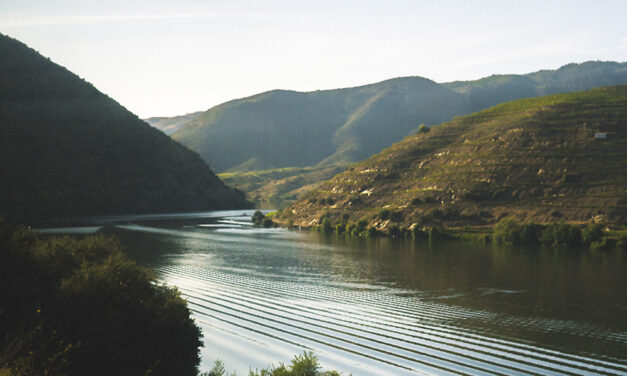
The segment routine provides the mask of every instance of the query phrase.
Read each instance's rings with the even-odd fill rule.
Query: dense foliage
[[[92,86],[64,68],[53,63],[18,41],[0,34],[0,183],[0,211],[12,219],[30,222],[34,219],[72,216],[201,210],[224,208],[240,208],[248,206],[242,195],[226,187],[197,155],[147,124]]]
[[[102,236],[90,237],[79,240],[66,237],[41,239],[25,228],[11,229],[0,221],[0,374],[21,376],[58,375],[196,375],[199,360],[200,332],[191,318],[186,304],[175,289],[155,284],[152,273],[126,258],[116,240]]]
[[[512,217],[507,217],[500,220],[494,227],[493,234],[493,238],[497,243],[519,245],[539,245],[552,248],[604,250],[610,250],[616,248],[622,250],[615,239],[605,235],[601,224],[592,223],[585,225],[568,224],[561,222],[544,225],[538,224],[531,222],[527,223],[523,223]]]
[[[274,221],[273,223],[272,218],[273,214],[269,213],[265,216],[261,211],[257,210],[253,213],[251,220],[252,219],[253,224],[256,226],[260,226],[265,228],[269,228],[274,226]]]
[[[321,367],[318,358],[311,352],[304,352],[303,354],[297,355],[291,360],[290,364],[281,363],[277,366],[273,366],[260,370],[250,370],[248,376],[340,376],[340,373],[336,371],[321,371]],[[199,376],[234,376],[237,374],[227,372],[223,363],[219,359],[214,363],[214,367],[209,372],[203,373]]]

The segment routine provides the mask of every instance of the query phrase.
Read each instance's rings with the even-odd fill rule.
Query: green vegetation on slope
[[[210,109],[182,126],[172,137],[197,152],[211,167],[220,172],[245,172],[289,168],[306,168],[321,171],[329,167],[341,168],[377,153],[415,131],[421,123],[436,124],[501,103],[516,99],[570,91],[584,90],[607,85],[627,84],[627,65],[623,63],[601,62],[588,62],[581,64],[571,64],[556,70],[542,71],[524,75],[498,75],[474,81],[439,84],[420,77],[399,78],[360,87],[304,93],[278,90],[228,102]],[[229,183],[247,192],[252,199],[300,196],[328,177],[325,173],[317,173],[303,178],[299,170],[293,170],[293,175],[283,174],[281,182],[273,182],[274,176],[260,172],[256,183],[251,185],[250,176],[230,175]]]
[[[308,191],[314,189],[320,182],[330,178],[344,170],[349,165],[336,165],[338,166],[320,167],[309,167],[299,168],[295,167],[266,170],[239,172],[231,172],[223,173],[218,175],[225,183],[231,186],[236,186],[241,190],[247,193],[247,198],[261,206],[265,206],[272,208],[280,207],[286,202],[290,203],[298,198]]]
[[[0,210],[11,218],[24,221],[72,216],[150,212],[165,212],[244,207],[248,205],[242,194],[226,187],[197,155],[147,124],[90,85],[62,67],[51,62],[23,44],[4,35],[0,35],[0,180]]]
[[[119,244],[114,239],[101,236],[89,237],[79,240],[66,237],[42,239],[24,228],[10,229],[0,219],[0,334],[0,374],[25,376],[52,375],[196,375],[199,361],[200,331],[191,318],[186,303],[175,289],[156,285],[151,271],[138,266],[124,256]]]
[[[422,78],[414,77],[386,81],[381,83],[354,88],[304,93],[289,91],[271,91],[247,98],[232,101],[210,109],[172,135],[174,139],[196,151],[217,171],[225,172],[243,165],[248,171],[289,167],[326,166],[358,161],[402,138],[417,128],[420,122],[435,124],[462,113],[466,108],[463,96],[432,81]]]
[[[305,227],[320,225],[326,217],[334,225],[363,223],[377,231],[389,234],[391,227],[409,231],[415,228],[445,226],[478,226],[495,224],[503,216],[515,216],[522,220],[544,222],[566,221],[624,223],[627,218],[627,145],[627,85],[514,101],[431,128],[431,132],[415,134],[325,182],[298,202],[278,213],[273,220]],[[594,138],[597,133],[606,133],[607,139]]]

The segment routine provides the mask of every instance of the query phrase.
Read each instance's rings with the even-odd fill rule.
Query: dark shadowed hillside
[[[25,45],[4,35],[0,35],[0,212],[13,219],[26,220],[72,216],[128,213],[181,211],[245,207],[247,203],[241,194],[225,186],[197,155],[147,124],[86,82],[64,68],[53,63]]]
[[[364,220],[367,225],[383,232],[393,224],[402,228],[442,224],[455,226],[491,224],[503,216],[513,215],[523,219],[544,222],[563,220],[578,221],[602,220],[624,222],[627,216],[627,86],[616,86],[581,92],[518,100],[501,105],[433,127],[430,132],[413,135],[325,182],[298,202],[280,212],[276,218],[284,222],[304,226],[318,225],[327,216],[335,225]]]
[[[380,151],[415,131],[422,122],[431,125],[515,99],[589,89],[597,87],[627,83],[627,63],[588,62],[567,65],[557,70],[548,70],[522,75],[496,75],[479,80],[441,84],[419,77],[399,78],[361,87],[311,92],[272,91],[228,102],[208,110],[185,124],[180,124],[176,118],[170,118],[181,128],[171,136],[196,152],[215,170],[221,172],[228,183],[243,189],[254,199],[277,197],[292,199],[313,188],[317,182],[329,177],[333,168],[343,168]],[[159,126],[164,123],[162,119],[152,124]],[[280,183],[273,179],[281,175]]]

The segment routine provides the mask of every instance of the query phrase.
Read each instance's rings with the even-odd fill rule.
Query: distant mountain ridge
[[[210,109],[172,134],[173,138],[196,151],[218,171],[239,170],[253,170],[286,167],[325,166],[350,163],[360,160],[402,138],[418,126],[415,119],[434,124],[448,119],[451,113],[462,114],[466,107],[463,96],[430,80],[418,77],[389,80],[376,84],[353,88],[303,93],[292,91],[276,90],[229,102]],[[437,103],[447,103],[446,108],[434,108]]]
[[[144,120],[152,126],[160,130],[166,134],[169,135],[177,131],[184,125],[193,120],[202,114],[200,110],[199,112],[190,113],[183,115],[172,117],[152,117]]]
[[[333,225],[364,221],[368,226],[387,233],[391,225],[407,229],[418,226],[457,226],[493,224],[502,217],[512,215],[528,221],[547,222],[564,220],[588,222],[600,219],[624,224],[627,219],[627,89],[624,85],[579,92],[516,100],[435,126],[429,132],[412,135],[324,182],[291,206],[279,212],[275,218],[284,223],[307,227],[320,224],[323,218],[329,218]]]
[[[0,213],[11,219],[26,221],[73,216],[241,208],[249,206],[242,194],[225,186],[197,155],[150,126],[89,84],[64,68],[51,62],[19,41],[0,34]]]
[[[494,75],[474,81],[458,81],[442,84],[460,93],[468,95],[472,112],[477,111],[502,103],[517,99],[592,89],[592,88],[625,84],[627,77],[627,63],[590,61],[580,64],[572,63],[555,70],[544,70],[522,75]]]
[[[331,177],[317,172],[335,167],[345,167],[380,151],[415,131],[422,122],[431,125],[450,120],[455,116],[466,115],[494,105],[516,99],[627,83],[627,63],[603,62],[588,62],[580,64],[570,64],[556,70],[546,70],[523,75],[496,75],[473,81],[459,81],[440,84],[422,77],[404,77],[353,88],[307,92],[275,90],[227,102],[206,111],[180,127],[171,137],[197,152],[216,171],[229,173],[226,177],[228,183],[245,189],[258,198],[271,191],[273,195],[293,198],[312,181],[310,172],[303,174],[301,168],[315,169],[318,176]],[[282,187],[262,177],[276,175],[273,170],[296,166],[295,175],[285,178]],[[252,181],[250,175],[241,174],[260,170],[268,170]]]

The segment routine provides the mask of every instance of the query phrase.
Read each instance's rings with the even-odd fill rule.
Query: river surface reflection
[[[273,229],[252,228],[249,210],[174,216],[145,216],[96,219],[84,224],[118,236],[136,259],[154,268],[161,282],[179,286],[205,336],[201,367],[208,370],[217,357],[240,375],[246,375],[250,366],[258,368],[286,360],[306,349],[317,352],[324,366],[356,375],[481,374],[521,375],[553,374],[582,375],[627,374],[627,262],[623,254],[501,248],[460,243],[431,243],[384,239],[358,239]]]

